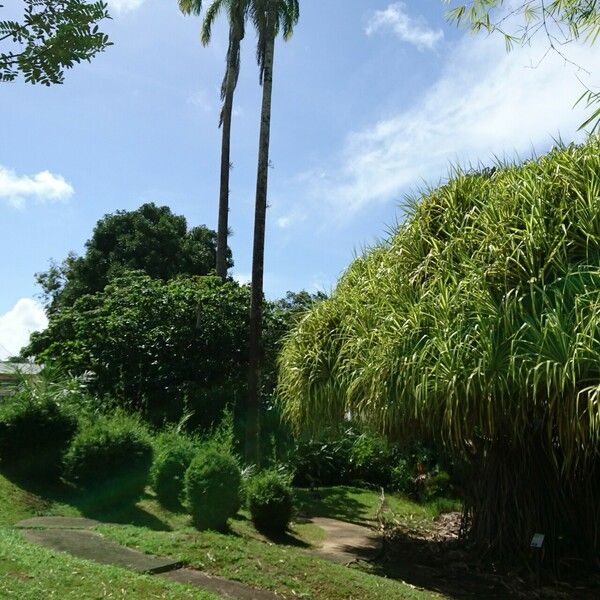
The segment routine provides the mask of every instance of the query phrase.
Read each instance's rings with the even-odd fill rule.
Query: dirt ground
[[[504,600],[511,598],[569,599],[596,600],[600,597],[600,571],[576,573],[571,569],[569,579],[559,582],[546,573],[539,576],[535,573],[510,571],[485,562],[459,539],[461,517],[460,513],[447,513],[439,517],[433,530],[427,532],[405,529],[396,525],[383,528],[383,549],[378,561],[372,563],[373,572],[389,577],[398,578],[416,586],[436,591],[456,600],[476,599]]]

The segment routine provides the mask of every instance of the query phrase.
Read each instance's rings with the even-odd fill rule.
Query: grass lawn
[[[97,564],[77,559],[36,546],[25,541],[18,532],[0,526],[0,598],[25,600],[68,599],[80,600],[110,599],[149,600],[153,599],[186,600],[192,598],[200,600],[217,600],[217,596],[147,576],[141,576],[122,569]]]
[[[230,532],[199,532],[192,527],[186,514],[167,511],[149,494],[135,506],[118,511],[99,513],[58,493],[27,492],[0,475],[0,547],[0,597],[18,596],[22,598],[57,597],[102,598],[103,582],[113,581],[113,588],[127,590],[127,598],[177,598],[190,597],[184,588],[170,586],[163,582],[79,561],[30,546],[8,527],[19,520],[36,515],[84,515],[104,522],[98,530],[108,538],[128,546],[150,553],[173,557],[210,574],[237,580],[252,586],[270,589],[287,598],[302,598],[318,600],[422,600],[441,596],[416,589],[404,583],[324,561],[310,554],[309,550],[319,545],[324,535],[321,529],[311,524],[295,523],[290,534],[280,541],[269,540],[256,531],[244,512],[230,522]],[[379,505],[379,493],[350,487],[298,491],[299,507],[303,513],[339,518],[363,524],[371,522]],[[399,516],[426,527],[437,514],[434,506],[420,506],[396,496],[387,498],[391,509]],[[15,557],[12,563],[7,557]]]

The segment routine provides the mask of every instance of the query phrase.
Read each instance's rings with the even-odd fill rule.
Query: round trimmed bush
[[[152,438],[140,420],[123,412],[119,411],[112,415],[99,417],[96,421],[85,423],[74,438],[64,460],[65,476],[83,490],[94,494],[94,502],[100,505],[108,505],[120,502],[135,501],[141,496],[147,483],[153,455]]]
[[[258,530],[272,534],[283,534],[287,529],[293,514],[293,492],[291,486],[278,472],[271,470],[262,472],[251,479],[247,484],[246,495],[253,522]]]
[[[235,459],[229,454],[220,452],[211,448],[199,451],[192,461],[185,475],[185,489],[187,502],[194,525],[200,529],[212,529],[219,530],[225,528],[228,519],[236,514],[240,507],[240,493],[241,475],[239,467]]]
[[[167,508],[175,508],[180,506],[184,487],[185,474],[197,450],[193,440],[186,436],[175,431],[167,431],[156,436],[154,460],[151,471],[151,478],[152,486],[160,503]]]
[[[20,392],[15,396],[4,400],[0,406],[0,463],[3,470],[29,476],[43,477],[47,479],[57,478],[60,473],[62,457],[79,426],[75,414],[50,394],[29,389]]]

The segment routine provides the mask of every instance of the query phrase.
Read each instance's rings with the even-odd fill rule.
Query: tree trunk
[[[231,167],[231,129],[236,75],[235,74],[236,65],[232,64],[239,49],[239,41],[234,35],[233,43],[237,45],[230,54],[230,58],[227,68],[227,78],[224,102],[221,119],[222,135],[219,212],[218,217],[216,268],[218,276],[225,279],[227,275],[228,226],[229,204],[230,171]]]
[[[259,464],[259,405],[261,381],[262,345],[262,322],[264,257],[268,180],[272,89],[275,38],[272,34],[266,44],[264,69],[263,92],[256,197],[253,254],[250,320],[250,341],[247,416],[246,431],[246,458],[249,463]]]

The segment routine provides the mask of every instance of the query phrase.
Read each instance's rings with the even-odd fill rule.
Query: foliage
[[[554,148],[548,155],[521,165],[508,165],[475,173],[458,172],[446,185],[428,192],[413,206],[410,218],[389,240],[357,259],[343,276],[332,298],[318,305],[288,338],[281,357],[280,390],[285,416],[298,427],[342,420],[348,412],[391,436],[405,440],[420,436],[433,437],[470,466],[471,482],[467,500],[471,539],[501,555],[515,557],[535,531],[546,531],[547,556],[569,550],[588,555],[597,555],[600,523],[593,509],[600,499],[598,468],[600,417],[599,389],[600,291],[600,138],[591,138],[585,145]]]
[[[103,291],[106,286],[125,272],[139,270],[153,278],[167,281],[183,275],[192,276],[209,274],[214,270],[216,249],[216,233],[204,226],[188,229],[185,217],[176,215],[166,206],[159,207],[150,202],[133,211],[120,211],[106,215],[96,224],[92,236],[87,242],[84,256],[79,257],[72,253],[60,264],[52,262],[49,270],[36,275],[37,282],[41,287],[50,313],[73,305],[77,299],[85,295]],[[228,266],[232,267],[231,253],[228,251]]]
[[[326,429],[315,436],[300,438],[290,455],[291,464],[294,474],[294,485],[326,486],[352,483],[357,481],[378,486],[389,486],[391,473],[396,460],[395,451],[387,442],[385,438],[373,432],[363,431],[354,424],[347,423],[343,426]]]
[[[92,421],[84,420],[64,458],[65,477],[86,492],[91,492],[93,496],[92,501],[101,505],[110,505],[136,500],[143,494],[152,464],[153,452],[152,437],[138,418],[118,410],[115,414],[98,416]]]
[[[21,475],[50,478],[59,476],[62,457],[77,429],[77,419],[73,410],[61,400],[61,396],[48,389],[33,385],[22,385],[16,395],[5,399],[0,404],[0,465],[4,471],[11,471]]]
[[[271,534],[280,535],[286,532],[292,517],[293,509],[293,492],[288,480],[275,470],[268,470],[253,476],[246,485],[246,498],[253,522],[258,530]]]
[[[209,447],[201,450],[196,455],[185,474],[185,489],[188,506],[195,526],[201,529],[211,529],[220,530],[225,528],[228,519],[236,514],[240,507],[240,492],[241,476],[239,467],[234,457],[227,453]]]
[[[51,316],[48,328],[42,332],[33,334],[26,352],[44,363],[52,363],[71,374],[94,373],[89,389],[98,394],[114,396],[121,404],[143,412],[154,421],[160,423],[165,419],[176,423],[185,412],[193,412],[190,425],[209,425],[218,420],[224,407],[242,394],[247,360],[248,289],[233,282],[224,282],[216,277],[180,278],[165,282],[140,273],[128,273],[116,279],[101,292],[78,299],[72,307],[66,307]]]
[[[111,45],[106,35],[98,30],[98,22],[109,17],[106,4],[101,1],[75,0],[23,0],[25,7],[23,21],[5,20],[0,22],[0,42],[11,43],[12,47],[0,51],[0,81],[14,81],[21,73],[27,82],[47,85],[64,83],[64,69],[69,69],[82,61],[88,61]]]
[[[193,439],[173,428],[169,428],[156,436],[154,447],[154,458],[150,475],[153,488],[161,504],[168,508],[179,508],[183,492],[185,474],[197,450],[197,445]]]
[[[568,57],[568,45],[574,41],[582,39],[587,43],[594,44],[600,34],[600,3],[596,0],[522,0],[518,2],[509,2],[505,0],[470,0],[466,4],[461,2],[448,12],[449,19],[459,24],[466,22],[474,32],[498,33],[503,36],[507,49],[512,49],[515,44],[523,45],[530,44],[535,36],[541,35],[546,37],[549,51],[555,52],[567,62],[572,64]],[[587,89],[578,101],[586,103],[588,108],[600,103],[600,93]],[[582,129],[593,124],[592,133],[600,128],[600,108],[596,108],[580,127]],[[573,64],[578,70],[579,65]]]

